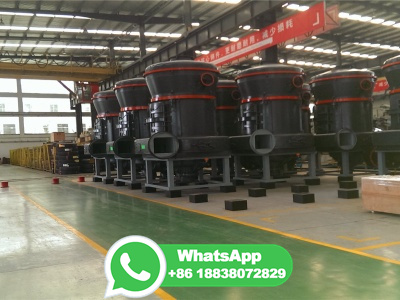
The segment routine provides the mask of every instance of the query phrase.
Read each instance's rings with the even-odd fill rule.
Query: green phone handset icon
[[[120,258],[120,262],[124,270],[133,278],[140,281],[146,281],[150,278],[151,274],[149,272],[142,270],[139,274],[132,270],[129,266],[129,264],[131,260],[128,254],[129,253],[123,253]]]

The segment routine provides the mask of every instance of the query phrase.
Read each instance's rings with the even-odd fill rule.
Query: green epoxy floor
[[[163,289],[178,299],[332,299],[342,298],[347,299],[400,299],[400,265],[393,264],[293,239],[226,221],[173,208],[98,189],[69,182],[63,179],[60,185],[53,185],[47,180],[38,180],[16,181],[10,184],[10,193],[17,190],[25,194],[63,220],[102,246],[107,249],[119,238],[129,235],[144,235],[159,243],[254,243],[277,244],[287,249],[293,258],[294,266],[291,278],[282,286],[271,288],[165,288]],[[7,196],[7,191],[1,191],[0,200]],[[6,205],[12,205],[9,200]]]

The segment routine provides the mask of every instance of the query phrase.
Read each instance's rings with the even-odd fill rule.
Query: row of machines
[[[132,189],[141,188],[145,192],[153,192],[157,189],[165,190],[170,198],[180,196],[182,190],[209,187],[219,187],[222,192],[235,191],[235,186],[246,181],[256,181],[264,188],[273,188],[276,182],[296,173],[294,167],[298,155],[308,155],[308,172],[305,178],[309,184],[319,184],[319,179],[316,175],[316,158],[318,152],[327,152],[341,164],[341,177],[350,178],[354,166],[369,157],[376,141],[372,128],[372,94],[376,78],[373,72],[361,70],[334,70],[313,77],[308,85],[302,68],[279,64],[262,65],[242,71],[235,80],[219,79],[219,72],[214,65],[202,62],[178,60],[150,65],[142,78],[127,79],[116,83],[114,90],[98,92],[94,96],[93,102],[97,111],[96,138],[88,148],[96,162],[94,180],[117,185],[129,185]],[[388,78],[394,100],[398,104],[400,80],[396,73],[393,80]],[[311,133],[309,105],[312,93],[315,98],[314,123],[315,135]],[[383,70],[400,69],[400,58]],[[144,177],[146,182],[142,187],[139,179]],[[111,174],[113,167],[117,170],[115,178]],[[389,151],[392,147],[386,147],[382,153]]]
[[[396,56],[384,62],[382,69],[384,74],[387,79],[389,86],[389,92],[390,108],[389,112],[391,119],[391,129],[386,131],[376,132],[373,135],[373,144],[378,156],[378,173],[381,175],[388,173],[388,167],[393,168],[398,168],[400,165],[400,154],[399,156],[400,148],[400,56]]]

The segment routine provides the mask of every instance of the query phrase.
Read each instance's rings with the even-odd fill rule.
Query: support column
[[[91,112],[91,120],[92,128],[93,130],[95,126],[95,122],[97,117],[97,113],[95,108],[93,104],[93,103],[90,104]]]
[[[276,45],[261,51],[260,55],[259,55],[262,60],[263,65],[264,64],[273,63],[278,63],[278,46]],[[254,22],[254,27],[259,29],[267,26],[276,22],[276,15],[275,11],[272,11],[257,18]]]
[[[378,174],[381,175],[385,175],[389,172],[388,171],[386,167],[386,163],[385,152],[381,151],[380,151],[377,152],[378,160]]]
[[[83,131],[82,118],[82,105],[81,103],[77,103],[75,108],[76,118],[76,132],[78,138]]]
[[[117,174],[117,178],[119,179],[123,179],[123,161],[120,159],[116,159]]]
[[[146,170],[145,174],[146,178],[146,184],[153,184],[153,174],[152,161],[148,160],[145,160]]]
[[[285,64],[287,64],[287,59],[288,61],[287,57],[287,53],[283,53],[282,55],[282,59],[283,59]]]
[[[23,118],[23,101],[22,94],[21,79],[16,79],[17,81],[17,94],[18,108],[18,112],[22,113],[21,114],[19,117],[19,126],[20,134],[21,136],[25,135],[24,123]]]
[[[234,170],[235,178],[237,178],[241,177],[241,171],[242,165],[241,167],[240,157],[237,155],[235,155],[234,158],[234,167],[235,165]]]
[[[106,175],[106,179],[111,178],[111,159],[108,157],[106,157],[105,160],[105,167]]]
[[[231,184],[230,179],[230,165],[229,158],[223,158],[223,183],[226,184]]]
[[[140,42],[140,46],[139,44],[140,50],[140,56],[143,57],[146,55],[146,47],[145,30],[145,24],[140,24],[139,26]]]
[[[313,178],[316,177],[316,173],[317,165],[316,160],[317,162],[317,152],[313,152],[313,153],[308,154],[308,176]]]
[[[270,167],[270,160],[269,155],[263,155],[262,158],[263,171],[263,175],[262,180],[265,181],[269,181],[271,180]]]
[[[341,155],[342,161],[342,175],[346,176],[350,176],[351,172],[352,173],[350,169],[350,161],[349,152],[347,151],[342,151],[342,157]]]
[[[137,179],[136,172],[136,159],[132,158],[131,157],[130,162],[131,179],[131,183],[136,183]]]
[[[109,41],[109,50],[110,66],[111,68],[116,67],[115,58],[114,41]]]
[[[338,36],[337,35],[336,42],[336,48],[337,52],[336,57],[336,65],[337,67],[341,67],[342,65],[341,48],[341,38]]]
[[[173,160],[169,159],[166,160],[167,172],[167,183],[168,189],[173,189],[175,187],[174,180],[174,164]]]
[[[192,23],[191,4],[191,0],[184,0],[183,10],[183,14],[184,22],[186,30],[185,34],[187,35],[188,32],[192,30]]]

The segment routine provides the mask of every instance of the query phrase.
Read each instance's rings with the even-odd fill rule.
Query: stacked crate
[[[62,175],[71,174],[78,174],[80,171],[79,154],[77,145],[73,142],[55,142],[53,145],[53,152],[54,162],[53,160],[54,165],[53,167],[54,173]]]
[[[93,132],[90,128],[88,131],[83,131],[85,132],[81,133],[79,137],[75,138],[75,140],[78,146],[82,146],[86,143],[90,143],[92,140]]]
[[[90,154],[85,154],[84,151],[84,146],[82,145],[83,146],[78,146],[78,153],[80,165],[80,172],[83,173],[93,173],[94,171],[94,160],[91,156]]]

